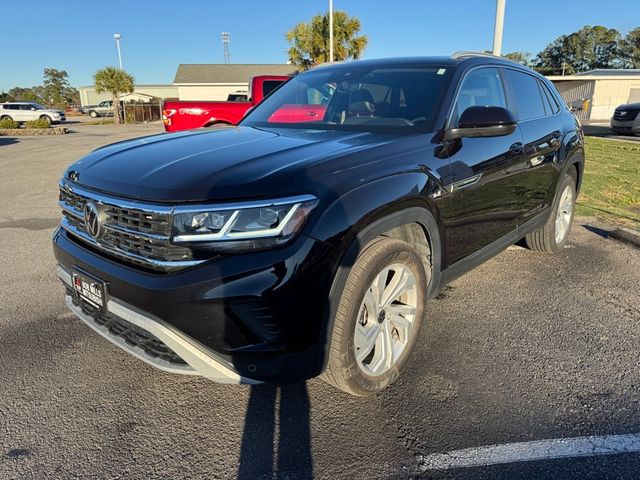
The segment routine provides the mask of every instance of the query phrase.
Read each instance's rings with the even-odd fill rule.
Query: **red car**
[[[165,101],[162,117],[166,132],[172,132],[216,125],[234,125],[240,121],[246,112],[283,83],[289,80],[290,76],[271,75],[273,76],[257,76],[252,78],[250,82],[251,87],[248,101]]]

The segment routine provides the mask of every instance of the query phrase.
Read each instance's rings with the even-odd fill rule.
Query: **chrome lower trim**
[[[151,259],[115,248],[108,247],[98,242],[87,234],[73,226],[64,216],[61,221],[61,227],[72,235],[80,239],[95,248],[127,261],[134,261],[140,264],[146,265],[152,268],[160,268],[167,271],[175,270],[197,265],[202,263],[207,260],[164,261]]]
[[[185,336],[161,320],[147,316],[124,303],[114,298],[109,299],[107,303],[108,312],[129,322],[145,330],[158,338],[186,362],[188,366],[182,367],[148,355],[138,347],[132,347],[119,337],[112,334],[105,328],[99,326],[92,317],[73,304],[71,297],[67,294],[66,302],[71,311],[96,332],[127,352],[155,367],[168,372],[192,375],[200,375],[208,379],[219,383],[236,384],[258,384],[262,382],[242,377],[215,357],[210,350]],[[71,274],[59,265],[55,270],[60,280],[68,286],[72,287]]]

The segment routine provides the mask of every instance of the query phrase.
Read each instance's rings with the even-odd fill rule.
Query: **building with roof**
[[[247,91],[250,78],[257,75],[289,75],[295,71],[295,66],[284,64],[180,64],[176,73],[173,84],[178,89],[178,99],[183,100],[218,100],[223,101],[227,99],[228,94],[237,91]]]
[[[552,76],[548,77],[554,84],[565,101],[575,112],[580,120],[610,120],[616,107],[623,104],[640,102],[640,69],[597,69],[573,75],[559,76]]]
[[[172,85],[134,85],[134,93],[120,96],[126,101],[150,102],[157,103],[158,99],[163,100],[173,98],[177,98],[178,94],[178,88]],[[105,100],[112,100],[112,95],[108,92],[98,94],[95,90],[95,85],[78,87],[82,106],[95,105]]]

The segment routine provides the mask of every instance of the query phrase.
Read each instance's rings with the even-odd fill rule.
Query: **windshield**
[[[274,126],[290,128],[379,131],[399,130],[409,132],[430,130],[440,99],[450,78],[452,69],[435,66],[382,67],[378,66],[363,66],[354,62],[353,66],[341,65],[337,68],[320,68],[298,75],[262,102],[240,124],[258,127]]]

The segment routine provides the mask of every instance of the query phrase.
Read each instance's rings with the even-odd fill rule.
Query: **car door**
[[[551,93],[539,78],[520,70],[505,68],[504,73],[519,122],[524,145],[524,155],[521,167],[523,172],[520,192],[521,211],[518,217],[518,225],[521,226],[552,205],[559,172],[557,165],[563,127],[560,115],[560,107]]]
[[[16,121],[21,122],[25,121],[25,114],[26,112],[22,110],[22,104],[14,104],[8,106],[10,109],[10,114],[12,118]]]
[[[454,152],[449,157],[451,175],[447,187],[451,199],[445,231],[448,253],[445,267],[460,260],[515,231],[519,212],[517,166],[523,159],[523,146],[520,131],[517,127],[512,133],[503,136],[456,139],[457,145],[450,149]],[[482,67],[470,71],[461,82],[448,127],[458,127],[457,121],[464,110],[472,106],[497,106],[511,109],[500,70],[496,67]]]
[[[30,121],[38,118],[39,116],[37,110],[36,112],[34,108],[32,105],[28,104],[21,104],[20,109],[21,121]]]

